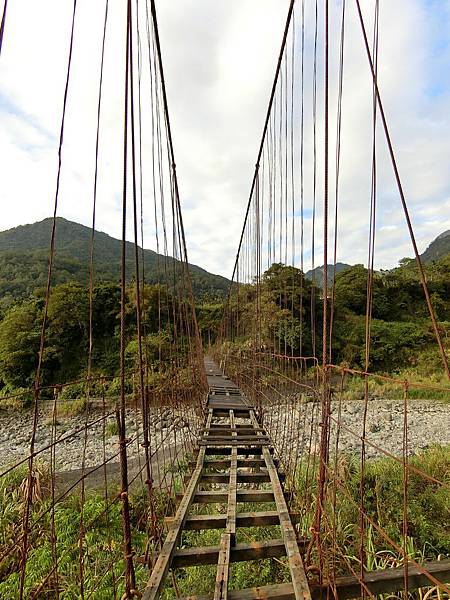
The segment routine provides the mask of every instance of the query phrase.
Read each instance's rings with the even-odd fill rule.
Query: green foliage
[[[20,387],[30,386],[33,380],[39,347],[42,306],[39,301],[33,300],[26,303],[14,305],[9,309],[0,324],[0,378],[3,383],[4,391],[8,392]]]
[[[214,303],[201,303],[196,305],[196,311],[197,321],[204,345],[214,344],[217,338],[222,320],[224,307],[224,303],[220,302]]]
[[[81,414],[85,411],[86,407],[86,399],[82,397],[81,398],[64,401],[59,403],[57,409],[57,413],[59,417],[72,417],[77,416]]]
[[[107,423],[106,428],[106,436],[109,437],[119,435],[119,427],[116,421],[112,421]]]
[[[435,560],[440,556],[448,556],[450,545],[450,498],[447,487],[450,482],[450,447],[434,446],[409,459],[409,465],[420,472],[408,471],[407,494],[407,543],[410,557],[418,561]],[[403,548],[403,515],[404,472],[402,463],[390,458],[368,460],[365,467],[363,492],[365,513],[368,518],[365,522],[366,569],[372,569],[402,565],[402,553],[381,534],[380,529],[389,536],[398,547]],[[331,456],[329,484],[324,506],[328,521],[336,523],[336,543],[353,562],[359,561],[360,532],[361,470],[359,456],[340,454],[337,464]],[[297,473],[293,509],[301,512],[305,515],[312,515],[316,489],[317,473],[304,465]],[[339,554],[336,566],[338,573],[343,574],[349,569]],[[302,524],[302,531],[306,534],[311,524],[311,518],[305,518]],[[330,547],[328,558],[332,559],[334,550]],[[333,481],[338,480],[335,496]],[[445,485],[440,485],[429,478],[433,478]],[[371,526],[369,518],[376,524]]]
[[[373,318],[371,325],[370,368],[375,371],[391,371],[401,366],[411,366],[415,364],[418,354],[433,342],[433,335],[429,323],[387,322]],[[335,333],[334,350],[340,361],[364,369],[365,357],[365,318],[348,314],[347,318],[335,321]]]
[[[120,512],[121,505],[118,501],[106,503],[102,495],[92,492],[87,495],[83,508],[84,522],[86,526],[85,541],[84,578],[85,594],[100,600],[106,600],[112,597],[114,578],[118,597],[122,596],[124,589],[123,573],[124,569],[122,526]],[[0,481],[0,550],[5,550],[12,545],[14,550],[0,566],[0,598],[19,598],[20,562],[20,544],[15,541],[20,530],[23,511],[23,500],[20,490],[20,484],[26,476],[26,466],[13,471]],[[56,535],[56,550],[58,558],[58,582],[60,590],[59,598],[66,600],[78,600],[80,585],[79,558],[80,498],[76,495],[70,495],[54,507],[54,524]],[[52,550],[52,511],[47,512],[51,498],[46,499],[43,493],[42,499],[33,504],[31,518],[32,523],[41,515],[39,522],[31,531],[24,592],[25,599],[32,596],[54,566]],[[134,525],[132,531],[133,545],[138,553],[144,554],[147,537],[145,530]],[[140,520],[142,507],[139,498],[131,496],[132,522],[137,524]],[[135,563],[136,577],[140,588],[144,587],[148,574],[145,566]],[[39,593],[39,597],[51,597],[55,579],[51,577]],[[44,493],[48,475],[44,471],[41,475],[41,486]]]
[[[38,289],[46,287],[48,267],[48,256],[52,224],[53,219],[46,219],[31,225],[20,226],[0,233],[0,308],[8,308],[12,300],[25,299]],[[52,281],[53,285],[75,282],[87,287],[89,280],[89,269],[91,238],[91,228],[58,217],[56,221],[56,247]],[[96,232],[94,250],[95,282],[120,282],[121,242],[101,232]],[[158,254],[151,250],[144,250],[145,280],[152,285],[161,282],[174,289],[184,267],[175,259]],[[197,266],[189,265],[195,297],[209,300],[223,298],[227,292],[229,283],[226,278],[209,273]],[[134,245],[127,241],[126,258],[126,270],[129,283],[133,280],[135,270],[134,257]]]
[[[173,341],[170,332],[166,329],[156,333],[148,334],[142,342],[142,356],[155,367],[167,363],[170,359]],[[125,352],[129,367],[133,368],[138,366],[138,360],[139,356],[137,339],[133,339],[127,346]]]
[[[87,359],[89,340],[89,291],[78,283],[71,282],[55,286],[50,294],[46,324],[41,379],[43,385],[60,384],[85,379],[87,374]],[[14,304],[7,309],[0,323],[0,399],[20,389],[31,387],[34,381],[40,342],[44,302],[41,298],[33,297]],[[176,350],[178,363],[188,350],[189,341],[178,332],[175,344],[173,316],[184,310],[168,289],[160,285],[145,285],[142,291],[142,342],[143,358],[151,373],[166,370]],[[100,376],[113,377],[119,375],[120,321],[120,287],[115,284],[103,284],[93,287],[92,319],[93,349],[91,372],[94,378]],[[138,351],[135,298],[135,286],[126,289],[126,335],[125,339],[127,368],[135,371],[138,365]],[[89,396],[114,395],[120,394],[120,383],[114,380],[101,383],[92,381]],[[72,400],[86,397],[88,390],[85,382],[65,385],[59,395],[61,400]],[[126,393],[133,392],[133,382],[128,376],[126,384]]]
[[[416,547],[420,548],[429,547],[428,551],[435,559],[440,554],[448,553],[450,546],[450,498],[447,488],[429,481],[416,472],[410,472],[408,476],[407,496],[408,534],[414,541]],[[365,510],[393,540],[402,546],[403,492],[403,465],[390,459],[383,459],[369,462],[365,477]],[[431,477],[448,485],[450,481],[450,448],[434,447],[410,459],[410,464]],[[356,498],[359,492],[360,473],[356,473],[349,484],[352,495]],[[387,542],[374,530],[375,545],[382,548]]]
[[[315,319],[321,319],[321,309],[319,303],[319,291],[305,277],[299,269],[278,263],[274,263],[263,275],[259,288],[259,294],[257,299],[256,285],[241,285],[236,287],[230,301],[229,310],[236,325],[236,337],[243,343],[247,340],[252,340],[251,344],[257,344],[261,347],[272,348],[277,351],[298,354],[301,348],[303,355],[309,355],[312,350],[311,337],[311,319],[313,313]],[[311,310],[313,291],[315,292],[314,312]],[[258,327],[258,339],[256,339],[256,331]]]
[[[299,269],[275,263],[264,273],[259,284],[236,285],[227,308],[227,322],[234,325],[224,333],[233,339],[234,351],[254,352],[256,347],[279,354],[310,356],[320,356],[322,339],[321,331],[323,300],[319,287],[305,278]],[[436,351],[436,343],[415,262],[405,259],[398,269],[373,273],[370,330],[370,356],[369,369],[376,372],[393,373],[416,367],[422,372],[427,371],[429,379],[442,372],[442,359]],[[329,289],[329,311],[333,307],[332,353],[331,362],[363,370],[365,364],[367,293],[369,272],[362,264],[340,270],[336,277],[335,289]],[[444,343],[448,345],[450,335],[450,255],[427,266],[429,288]]]

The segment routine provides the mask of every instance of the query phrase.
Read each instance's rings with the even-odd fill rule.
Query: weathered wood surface
[[[165,541],[151,574],[150,579],[146,587],[142,596],[143,600],[155,600],[160,594],[164,584],[164,580],[170,567],[173,555],[176,549],[189,509],[194,497],[202,473],[205,454],[204,450],[200,449],[197,459],[197,465],[192,475],[188,486],[179,506],[173,522],[170,527]],[[207,420],[207,424],[211,423],[213,415],[212,409],[210,409]]]
[[[295,600],[295,595],[292,583],[282,583],[229,592],[227,600]],[[404,581],[404,571],[402,567],[369,572],[365,573],[364,582],[372,595],[392,593],[402,588]],[[348,600],[361,598],[361,588],[357,577],[338,577],[334,582],[333,587],[337,592],[339,600]],[[444,582],[450,582],[450,559],[422,564],[424,569]],[[433,586],[429,579],[416,566],[410,566],[408,570],[408,586],[410,591]],[[313,600],[325,600],[332,596],[331,586],[325,584],[321,587],[311,584],[311,595]],[[190,596],[188,600],[211,600],[211,596]]]
[[[261,448],[255,447],[248,445],[244,446],[237,445],[237,451],[238,455],[255,457],[256,456],[262,456]],[[210,448],[206,447],[206,455],[221,455],[225,456],[231,454],[231,447],[216,448],[211,446]],[[273,453],[272,447],[269,447],[269,452]],[[230,446],[230,444],[227,445]]]
[[[231,597],[237,598],[236,593],[228,590],[229,584],[230,562],[287,556],[293,580],[293,589],[302,591],[294,597],[306,600],[310,595],[301,576],[302,565],[292,523],[298,520],[298,515],[290,516],[287,510],[286,503],[270,445],[270,439],[262,426],[258,423],[250,406],[237,387],[228,380],[220,381],[214,366],[209,365],[214,385],[208,398],[208,420],[199,431],[197,462],[191,464],[193,470],[184,495],[179,497],[180,503],[175,517],[165,520],[169,527],[168,534],[143,596],[143,600],[151,600],[158,597],[163,587],[163,582],[169,568],[179,568],[197,565],[217,564],[215,587],[210,597],[214,600],[227,600]],[[222,529],[219,546],[178,549],[182,529],[187,530]],[[279,525],[284,538],[246,544],[236,544],[237,527],[257,527]],[[206,515],[188,515],[191,504],[226,504],[226,514]],[[257,502],[276,504],[276,509],[254,512],[238,512],[238,502]],[[268,489],[241,489],[239,484],[265,485]],[[203,489],[211,484],[220,488],[211,490]]]
[[[236,513],[236,527],[250,527],[279,525],[279,516],[277,511],[267,511],[263,512],[246,512]],[[184,530],[224,529],[227,525],[227,519],[226,515],[218,514],[216,515],[194,515],[187,518],[184,525]],[[295,523],[300,521],[300,513],[290,513],[291,522]],[[165,522],[172,523],[174,517],[168,517]]]
[[[263,502],[274,503],[274,496],[272,491],[268,490],[237,490],[237,502],[244,502],[261,503]],[[194,503],[204,504],[217,503],[223,504],[227,502],[228,495],[227,492],[218,490],[211,490],[209,491],[199,491],[195,494]],[[177,495],[178,500],[182,498],[182,495]]]
[[[237,562],[262,559],[276,557],[278,558],[286,555],[286,548],[282,539],[276,539],[263,542],[255,542],[243,544],[235,544],[231,549],[230,558],[230,562]],[[176,550],[172,561],[175,568],[199,565],[216,564],[218,560],[220,546],[209,546]]]
[[[267,483],[271,481],[269,473],[262,472],[256,473],[246,473],[236,472],[237,483]],[[225,473],[203,473],[201,477],[202,482],[215,483],[229,483],[229,475]]]
[[[290,518],[288,509],[277,471],[270,453],[264,447],[263,452],[263,457],[266,463],[266,467],[270,477],[271,484],[274,494],[276,506],[279,516],[281,529],[286,548],[292,582],[296,600],[307,600],[311,598],[309,586],[296,538],[296,533]],[[254,425],[258,427],[258,423],[254,411],[250,410],[250,417]]]
[[[228,600],[229,563],[230,565],[231,545],[232,545],[231,536],[227,531],[221,535],[221,542],[219,550],[215,588],[214,595],[214,600]]]
[[[251,468],[264,467],[265,463],[264,459],[259,458],[241,459],[238,458],[237,463],[237,468]],[[204,469],[227,469],[229,465],[229,460],[225,459],[218,459],[216,460],[206,460],[204,463]],[[189,466],[195,469],[196,461],[189,461]],[[274,464],[278,466],[278,461],[274,458]]]

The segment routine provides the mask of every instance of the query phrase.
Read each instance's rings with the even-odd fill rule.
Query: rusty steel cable
[[[372,315],[374,304],[377,180],[376,133],[379,108],[375,80],[372,86],[371,178],[369,210],[368,265],[362,370],[334,364],[334,323],[342,314],[335,312],[338,238],[340,213],[340,184],[343,159],[341,155],[345,61],[346,2],[342,6],[339,23],[339,75],[337,79],[336,141],[335,164],[330,161],[328,140],[331,118],[328,90],[334,81],[330,76],[331,62],[328,36],[330,13],[325,2],[322,28],[322,5],[315,1],[311,15],[312,33],[305,42],[305,8],[302,2],[302,27],[298,29],[302,54],[301,85],[293,87],[287,49],[280,60],[280,72],[264,134],[259,164],[255,167],[253,187],[244,221],[215,353],[227,373],[256,405],[285,471],[290,487],[301,475],[303,499],[290,495],[294,502],[311,502],[303,525],[310,527],[311,539],[305,561],[322,582],[326,580],[333,586],[337,565],[346,555],[337,531],[339,483],[330,467],[336,472],[346,453],[340,446],[340,438],[345,435],[359,441],[360,455],[358,490],[359,511],[354,526],[357,567],[346,566],[360,583],[362,597],[374,597],[364,580],[368,544],[366,510],[368,489],[366,485],[368,448],[402,465],[403,522],[400,537],[403,541],[394,548],[403,556],[404,590],[408,588],[407,563],[404,559],[408,527],[408,479],[413,474],[431,484],[447,487],[445,482],[428,475],[408,458],[408,404],[404,401],[401,458],[367,436],[371,380],[388,383],[403,391],[406,382],[397,376],[370,372]],[[286,279],[279,281],[268,304],[268,273],[280,264],[287,266],[290,245],[294,249],[300,236],[301,264],[303,268],[303,222],[307,201],[312,203],[311,259],[313,284],[306,283],[307,301],[300,294],[300,303],[310,304],[309,311],[300,311],[300,321],[310,318],[311,340],[300,330],[301,344],[299,352],[289,345],[287,321],[294,318],[294,297],[298,283],[293,277],[289,293]],[[299,143],[300,199],[300,230],[293,233],[288,228],[289,218],[295,214],[295,202],[288,204],[287,199],[295,189],[292,183],[289,158],[296,155],[288,120],[293,118],[289,106],[294,94],[301,94],[299,129]],[[358,426],[352,429],[344,422],[342,396],[351,390],[349,379],[363,381],[364,394]],[[332,285],[328,284],[328,170],[334,167],[334,233]],[[323,220],[318,216],[320,187],[318,182],[323,169],[324,176],[322,285],[316,287],[316,265],[315,248],[322,240],[317,226]],[[306,168],[305,119],[305,97],[312,99],[312,159]],[[375,3],[373,55],[378,64],[379,4]],[[445,385],[408,381],[408,387],[448,392]],[[305,74],[306,49],[312,57],[312,90],[307,90]],[[309,411],[300,404],[302,390],[315,390]],[[340,381],[339,403],[332,402],[336,378]],[[325,54],[323,65],[319,59],[319,48],[323,42]],[[312,195],[304,192],[308,188],[307,175],[312,181]],[[318,92],[324,87],[324,104],[319,103]],[[321,340],[316,334],[320,317],[322,330]],[[297,257],[293,250],[291,264],[295,266]],[[267,265],[267,272],[262,274],[261,265]],[[323,395],[320,403],[316,399],[319,392]]]
[[[41,325],[38,361],[34,381],[34,397],[33,420],[28,466],[28,477],[27,494],[23,518],[23,538],[20,570],[19,599],[23,600],[28,551],[29,522],[33,491],[33,478],[34,450],[38,419],[39,391],[42,369],[49,300],[52,277],[54,253],[55,247],[56,217],[58,205],[62,159],[62,151],[68,91],[71,69],[77,1],[74,0],[73,4],[71,26],[70,41],[65,84],[58,150],[58,164],[50,244],[49,259],[45,297],[44,312]]]
[[[337,90],[335,166],[330,151],[333,87],[329,3],[311,2],[312,12],[306,12],[304,0],[296,17],[291,0],[233,272],[214,351],[225,371],[239,384],[267,431],[286,474],[290,502],[302,510],[300,530],[310,534],[306,557],[309,580],[328,586],[328,595],[338,594],[336,580],[343,569],[359,581],[362,597],[374,597],[364,579],[368,555],[367,542],[369,525],[398,555],[404,571],[403,591],[408,594],[409,576],[407,547],[410,531],[408,508],[410,479],[413,475],[434,486],[447,489],[449,483],[424,472],[409,454],[409,393],[412,388],[445,391],[449,387],[370,372],[377,205],[377,121],[380,114],[396,175],[397,169],[378,89],[378,0],[375,5],[373,49],[367,51],[372,73],[372,103],[371,174],[364,344],[361,370],[333,364],[335,312],[339,209],[344,78],[345,1],[341,12]],[[14,540],[29,552],[30,535],[49,514],[50,564],[32,592],[37,598],[49,584],[54,585],[56,597],[63,593],[62,560],[78,542],[80,598],[89,599],[112,568],[112,592],[115,598],[125,585],[123,598],[138,597],[134,555],[139,549],[146,565],[152,566],[154,552],[161,546],[163,530],[159,519],[173,511],[172,500],[159,507],[158,488],[173,499],[184,459],[195,441],[205,404],[206,382],[186,245],[155,2],[127,2],[124,92],[122,230],[120,272],[120,396],[116,414],[119,434],[119,450],[109,457],[105,439],[110,412],[105,403],[106,376],[94,376],[94,247],[103,65],[108,7],[106,0],[97,112],[97,128],[89,280],[89,334],[87,353],[87,376],[79,380],[86,389],[84,426],[75,430],[83,436],[80,452],[81,476],[58,496],[56,486],[57,448],[78,433],[58,435],[56,417],[60,391],[75,382],[42,386],[41,375],[47,313],[45,307],[38,368],[34,388],[34,430],[29,456],[4,472],[9,473],[26,460],[30,464],[22,534]],[[89,550],[84,490],[88,476],[102,470],[104,505],[100,513],[106,520],[106,544],[112,553],[112,507],[121,504],[124,571],[114,570],[114,558],[88,582]],[[402,519],[397,537],[371,515],[367,488],[368,448],[402,466]],[[371,381],[387,382],[402,393],[401,457],[367,435]],[[147,287],[144,264],[144,229],[147,133],[151,152],[149,175],[150,205],[156,231],[158,288],[153,299],[159,336],[153,362],[147,342]],[[60,551],[56,509],[78,485],[81,489],[79,535]],[[50,453],[51,502],[37,510],[32,506],[34,458]],[[37,450],[35,440],[40,393],[43,388],[53,391],[51,443]],[[352,528],[355,556],[349,557],[339,532],[340,495],[347,499],[356,515]],[[147,534],[145,552],[135,531],[130,485],[147,486],[147,505],[139,520]],[[356,499],[349,493],[344,434],[361,450]],[[362,411],[356,425],[350,427],[344,418],[344,398],[354,393],[350,380],[363,385]],[[331,287],[328,282],[329,204],[331,173],[335,172],[333,277]],[[102,430],[102,463],[87,467],[88,437],[98,424]],[[132,282],[128,270],[126,234],[130,200],[132,205],[134,265]],[[95,380],[102,388],[102,416],[92,415],[90,399]],[[58,171],[46,304],[50,294],[59,175]],[[323,225],[323,259],[322,286],[316,273],[317,251],[322,240],[318,225]],[[108,465],[119,460],[121,490],[116,494]],[[423,273],[422,283],[438,343],[439,334]],[[305,252],[312,256],[312,283],[304,277]],[[141,45],[139,20],[145,9],[147,44]],[[21,599],[24,595],[27,557],[21,559]],[[141,81],[145,76],[150,84],[149,97],[141,99]],[[129,341],[134,343],[133,368],[126,368]],[[306,250],[305,229],[309,236],[307,221],[311,221],[311,247]],[[144,107],[149,107],[151,127],[144,127]],[[140,412],[142,417],[130,426],[129,415]],[[432,574],[429,584],[445,586]],[[311,116],[311,148],[306,118]],[[74,2],[69,70],[75,18]],[[132,304],[133,324],[126,323]],[[357,0],[360,20],[367,45],[361,11]],[[175,423],[180,417],[186,423],[179,429]],[[62,127],[60,137],[59,170],[61,166]],[[311,82],[304,66],[311,64]],[[155,426],[168,418],[168,427]],[[409,215],[400,189],[408,225]],[[298,216],[296,194],[300,196],[300,212]],[[311,19],[311,30],[306,25],[306,13]],[[323,42],[324,64],[319,54]],[[324,102],[319,101],[323,82]],[[321,319],[322,336],[317,335]]]
[[[0,56],[3,46],[3,41],[5,28],[8,0],[4,0],[4,4],[2,16],[0,28]]]
[[[355,0],[365,47],[370,69],[379,110],[389,154],[403,210],[415,257],[426,301],[429,314],[447,378],[450,380],[450,369],[448,360],[442,340],[428,288],[427,279],[419,253],[402,183],[391,137],[378,84],[373,58],[370,49],[364,21],[359,0]]]

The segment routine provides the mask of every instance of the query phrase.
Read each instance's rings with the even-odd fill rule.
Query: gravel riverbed
[[[316,453],[319,449],[321,410],[319,405],[310,402],[295,405],[292,409],[285,406],[273,407],[272,416],[268,414],[264,423],[271,432],[277,447],[289,448],[293,455],[309,451],[311,437],[311,451]],[[400,457],[403,451],[404,405],[402,400],[393,400],[373,399],[368,402],[366,420],[366,458],[382,457],[386,452]],[[443,445],[450,445],[450,403],[425,400],[412,400],[407,403],[407,449],[409,456],[434,444]],[[338,432],[339,450],[351,453],[360,453],[364,416],[364,400],[350,400],[341,402],[339,417],[339,402],[332,402],[331,411],[331,424],[330,451],[334,452]],[[289,413],[293,410],[293,416],[286,418]]]
[[[311,425],[313,433],[311,445],[312,453],[318,450],[320,408],[311,402],[273,405],[265,414],[265,423],[278,448],[289,448],[289,452],[300,454],[309,450]],[[366,423],[366,454],[369,459],[383,455],[371,443],[394,455],[402,455],[404,414],[402,401],[374,399],[369,402]],[[412,454],[433,444],[450,445],[450,404],[421,400],[409,401],[408,412],[408,453]],[[5,412],[0,412],[0,469],[27,458],[32,428],[32,412]],[[56,471],[68,471],[80,468],[85,439],[84,427],[85,416],[58,418],[56,438],[66,438],[55,445]],[[168,409],[150,415],[151,452],[158,447],[169,447],[192,438],[196,427],[180,414],[172,415]],[[118,463],[119,441],[115,431],[115,415],[110,415],[103,426],[103,420],[89,427],[86,445],[86,466],[91,467],[102,463],[104,457]],[[364,406],[363,401],[351,400],[341,403],[341,425],[339,435],[339,450],[358,453],[360,449]],[[128,408],[126,415],[128,438],[132,440],[128,446],[128,455],[131,460],[142,453],[142,425],[140,413]],[[36,451],[52,443],[52,421],[49,413],[41,413],[37,429]],[[334,419],[338,419],[338,402],[332,402],[332,424],[331,447],[334,448],[337,427]],[[50,449],[39,453],[39,460],[50,462]],[[94,410],[89,417],[90,422],[100,419],[102,413]],[[103,444],[103,430],[106,438]]]
[[[119,438],[117,434],[116,416],[112,414],[103,419],[101,411],[92,410],[89,416],[86,442],[85,461],[86,467],[92,467],[103,463],[104,458],[111,463],[119,462]],[[32,412],[13,412],[0,412],[0,468],[14,464],[28,456],[32,431]],[[85,442],[85,427],[86,419],[84,415],[70,417],[58,417],[56,428],[56,439],[60,440],[55,446],[56,471],[68,471],[81,468]],[[172,414],[169,409],[164,409],[149,415],[149,433],[151,441],[150,451],[165,447],[179,446],[196,434],[183,415],[176,413]],[[127,452],[129,460],[143,454],[143,438],[141,413],[132,409],[126,409]],[[37,460],[49,463],[51,459],[50,449],[40,451],[52,443],[53,428],[51,414],[43,410],[39,416],[34,450],[39,451]]]

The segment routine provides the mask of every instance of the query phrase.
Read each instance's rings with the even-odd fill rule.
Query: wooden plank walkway
[[[153,600],[160,596],[169,569],[210,564],[217,564],[215,589],[211,591],[211,600],[224,600],[241,597],[239,591],[229,591],[230,563],[267,558],[286,557],[291,575],[291,583],[275,584],[241,592],[247,597],[274,599],[286,598],[309,600],[311,595],[299,548],[306,545],[307,540],[298,540],[293,524],[299,517],[289,513],[281,483],[283,478],[277,469],[277,461],[273,458],[270,439],[258,421],[252,407],[236,385],[220,372],[212,360],[206,359],[205,364],[209,387],[207,417],[203,428],[199,431],[197,460],[189,465],[193,470],[183,495],[178,496],[179,504],[176,516],[168,520],[168,534],[143,595],[143,600]],[[200,547],[184,549],[178,548],[183,530],[202,530],[215,529],[222,531],[219,546]],[[236,533],[238,527],[265,527],[278,524],[283,538],[245,544],[236,543]],[[189,515],[191,505],[222,503],[227,505],[226,514]],[[277,509],[257,512],[239,512],[237,506],[241,502],[274,503]],[[252,484],[252,489],[241,488],[242,484]],[[266,489],[253,489],[260,484],[266,484]],[[197,590],[189,590],[193,599]],[[212,485],[214,489],[201,489]]]

